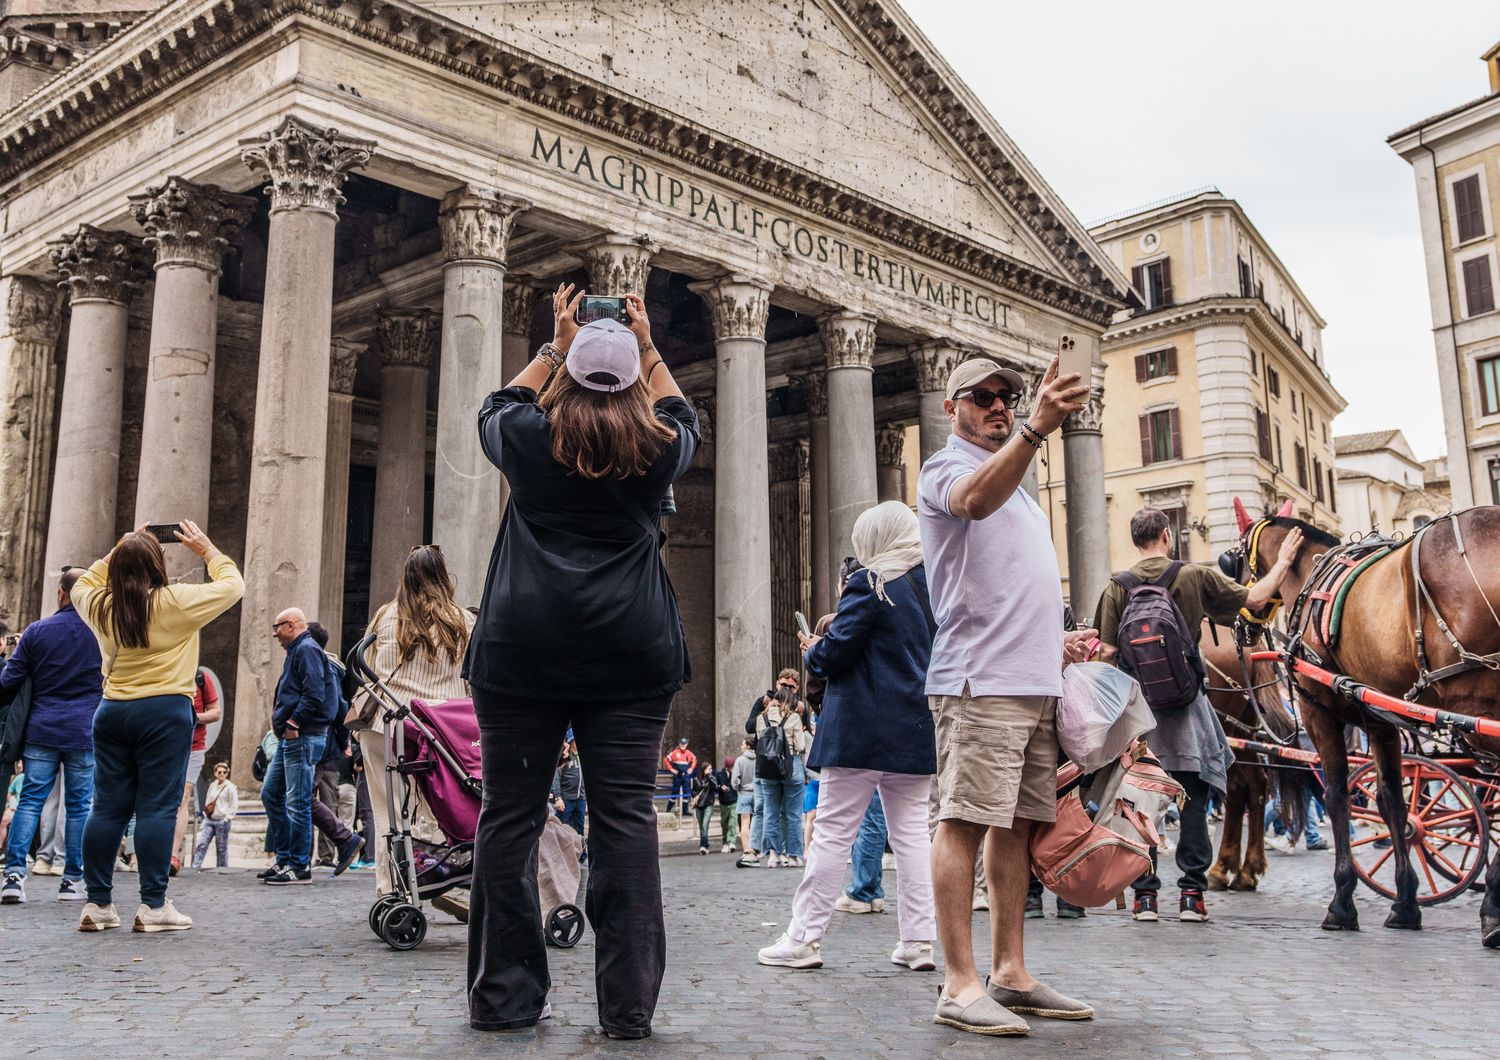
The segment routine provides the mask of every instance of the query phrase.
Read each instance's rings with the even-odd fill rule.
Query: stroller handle
[[[359,677],[365,684],[374,684],[378,682],[378,677],[365,661],[365,654],[376,638],[375,633],[371,632],[366,634],[347,654],[344,661],[347,669]]]

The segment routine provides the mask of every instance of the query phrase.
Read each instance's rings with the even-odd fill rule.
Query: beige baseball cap
[[[946,388],[946,396],[948,400],[954,400],[959,392],[971,388],[991,376],[999,376],[1006,385],[1018,394],[1024,393],[1024,383],[1021,376],[1016,372],[988,359],[980,358],[965,361],[956,366],[949,375]]]

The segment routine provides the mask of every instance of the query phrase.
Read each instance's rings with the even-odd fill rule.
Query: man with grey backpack
[[[1251,587],[1232,581],[1215,568],[1173,560],[1173,536],[1166,514],[1148,507],[1133,515],[1129,529],[1141,559],[1128,571],[1113,575],[1099,602],[1098,624],[1102,661],[1111,661],[1138,680],[1158,724],[1149,739],[1151,752],[1186,790],[1176,856],[1180,877],[1179,921],[1203,922],[1209,919],[1203,894],[1213,854],[1206,807],[1211,792],[1224,793],[1232,755],[1221,725],[1206,696],[1198,640],[1205,616],[1218,623],[1231,624],[1242,608],[1262,610],[1276,595],[1300,548],[1302,533],[1291,527],[1272,568]],[[1133,920],[1151,922],[1159,920],[1157,895],[1161,885],[1154,868],[1135,882]]]

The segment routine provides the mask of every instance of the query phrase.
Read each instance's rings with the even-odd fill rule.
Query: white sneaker
[[[736,849],[733,844],[726,843],[721,846],[720,853],[733,853]]]
[[[3,885],[0,889],[0,904],[24,904],[27,900],[24,886],[25,877],[18,873],[10,873],[5,876]]]
[[[85,889],[81,881],[70,880],[65,878],[60,883],[57,900],[62,901],[86,901]]]
[[[975,890],[971,907],[973,911],[988,911],[990,907],[988,899],[988,895],[986,891]]]
[[[60,877],[64,875],[66,869],[64,860],[58,859],[51,862],[49,869],[49,875]]]
[[[776,868],[780,863],[778,858],[783,857],[775,852],[768,852],[762,863],[765,868]]]
[[[121,926],[121,919],[113,903],[101,906],[89,901],[81,912],[78,928],[80,932],[97,932]]]
[[[805,866],[805,860],[799,856],[791,856],[784,858],[783,862],[783,866],[795,867],[800,868]]]
[[[1296,854],[1297,848],[1287,833],[1280,835],[1274,835],[1266,840],[1266,845],[1270,846],[1284,854]]]
[[[38,876],[50,875],[52,864],[50,859],[38,857],[33,860],[30,867],[30,874]]]
[[[139,907],[134,920],[133,928],[134,932],[156,932],[186,930],[192,928],[192,919],[176,911],[171,901],[168,900],[159,908],[153,909],[143,904]]]
[[[932,943],[924,941],[901,941],[891,955],[891,962],[896,965],[903,966],[915,971],[928,971],[936,969]]]
[[[835,909],[841,912],[853,914],[868,914],[882,912],[884,907],[884,899],[876,899],[868,903],[854,899],[845,892],[841,892],[835,904]]]
[[[804,943],[793,942],[787,934],[783,934],[775,943],[758,951],[758,962],[763,965],[804,969],[820,968],[823,963],[818,942]]]
[[[883,871],[893,871],[896,867],[896,861],[893,853],[887,852],[882,855],[882,867]]]

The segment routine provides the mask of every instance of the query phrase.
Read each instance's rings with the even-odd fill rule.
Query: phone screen
[[[175,532],[179,529],[179,522],[169,524],[148,524],[145,530],[163,544],[180,544]]]
[[[614,319],[627,326],[631,323],[626,308],[626,301],[623,297],[585,296],[580,302],[575,315],[575,321],[581,325],[604,319]]]

